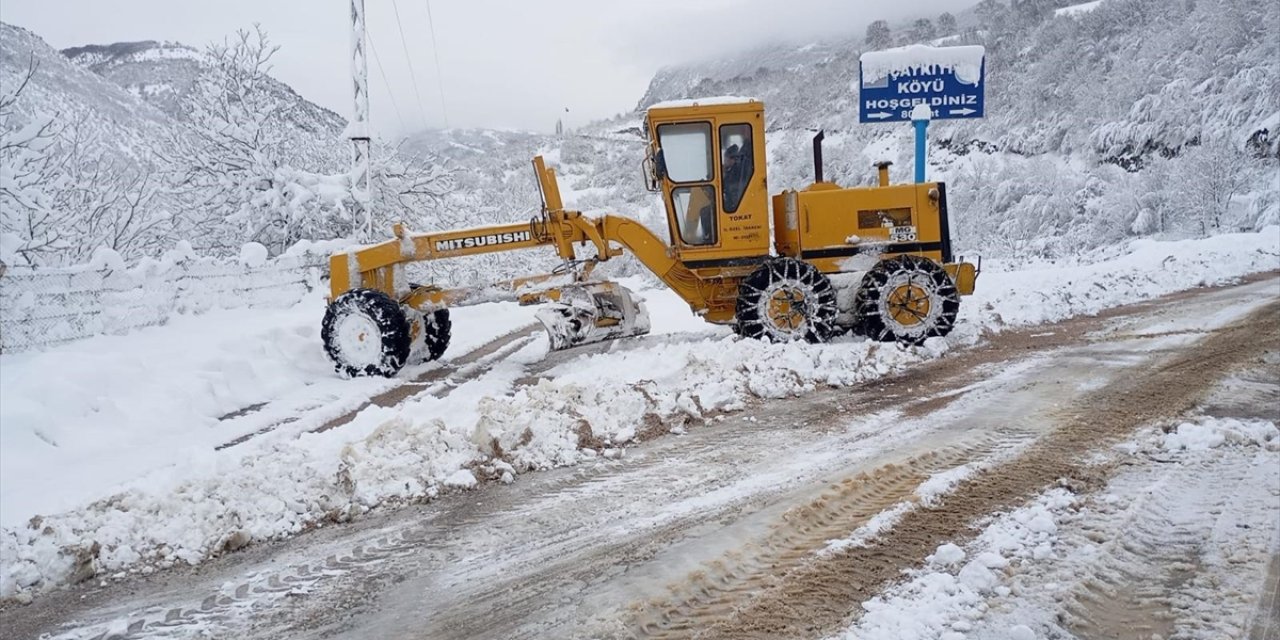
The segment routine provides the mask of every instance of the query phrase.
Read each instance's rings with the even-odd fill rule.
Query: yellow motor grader
[[[823,342],[845,330],[880,340],[916,344],[951,331],[962,295],[972,294],[978,270],[970,263],[953,261],[944,183],[888,184],[888,163],[879,163],[879,185],[846,188],[822,180],[821,134],[814,138],[815,182],[800,190],[787,190],[770,197],[767,190],[763,103],[753,99],[715,98],[657,104],[647,110],[644,178],[648,189],[663,196],[670,235],[663,240],[636,220],[616,215],[590,216],[563,207],[555,173],[539,155],[533,161],[542,198],[541,215],[528,222],[413,235],[397,224],[394,239],[331,256],[331,295],[322,326],[323,342],[338,371],[347,375],[394,375],[412,359],[436,359],[447,349],[451,331],[448,307],[498,299],[545,305],[536,315],[547,329],[552,349],[647,333],[650,323],[642,302],[620,284],[592,279],[594,266],[628,251],[710,323],[732,325],[742,336],[780,341]],[[411,262],[551,246],[564,262],[558,272],[481,287],[449,288],[408,282],[403,266]]]

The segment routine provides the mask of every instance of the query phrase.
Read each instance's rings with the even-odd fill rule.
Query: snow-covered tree
[[[54,206],[52,194],[67,182],[57,171],[57,164],[50,151],[56,140],[55,116],[42,115],[20,125],[15,116],[15,104],[36,72],[37,66],[33,60],[17,86],[0,94],[0,246],[4,260],[33,264],[39,261],[39,255],[54,252],[66,245],[62,227],[63,221]]]
[[[158,254],[170,245],[174,235],[171,217],[159,200],[161,185],[154,168],[146,159],[130,165],[95,152],[99,148],[97,131],[81,119],[63,127],[56,148],[59,171],[65,178],[65,186],[54,195],[55,208],[68,214],[68,235],[72,241],[61,254],[62,261],[72,263],[85,262],[100,246],[111,249],[128,259]]]
[[[277,50],[260,29],[255,32],[239,31],[234,39],[208,47],[206,54],[208,66],[197,82],[191,126],[173,133],[167,159],[174,168],[173,183],[179,202],[182,227],[206,247],[230,252],[245,242],[257,241],[277,252],[303,237],[350,233],[352,221],[346,220],[346,230],[336,230],[348,188],[343,182],[297,169],[289,162],[289,135],[275,122],[282,105],[265,87],[271,58]]]
[[[1252,176],[1241,169],[1242,153],[1224,142],[1217,141],[1193,147],[1177,165],[1174,174],[1177,181],[1178,197],[1172,204],[1173,213],[1187,232],[1199,235],[1211,235],[1225,231],[1235,231],[1240,221],[1233,208],[1234,201],[1248,186]]]
[[[128,257],[140,257],[158,248],[167,238],[167,215],[153,206],[158,187],[151,168],[143,165],[128,167],[99,153],[93,130],[84,122],[60,123],[56,115],[41,114],[20,125],[14,108],[39,67],[33,60],[14,88],[0,95],[0,212],[0,249],[6,262],[33,265],[54,265],[82,261],[102,246]]]
[[[457,188],[453,174],[442,163],[418,154],[409,154],[401,146],[375,145],[371,173],[372,189],[374,193],[373,212],[374,236],[382,235],[389,231],[391,225],[397,222],[405,222],[414,230],[452,228],[475,223],[463,219],[461,213],[448,207],[445,201],[446,196]]]
[[[981,23],[988,33],[988,46],[998,45],[1001,38],[1011,25],[1009,8],[999,0],[982,0],[975,6],[975,12]]]
[[[944,36],[955,34],[957,31],[957,22],[955,16],[949,12],[944,12],[937,18],[937,35]]]
[[[876,20],[869,24],[866,30],[865,43],[868,49],[873,50],[888,48],[893,44],[893,39],[892,32],[888,24],[885,20]]]
[[[357,236],[365,221],[357,218],[351,175],[342,169],[348,154],[344,143],[335,134],[328,144],[309,144],[291,131],[285,113],[289,103],[273,88],[274,81],[269,78],[270,62],[277,50],[261,27],[251,31],[241,30],[229,41],[209,47],[205,56],[209,65],[198,81],[190,127],[174,136],[170,161],[179,168],[172,179],[181,204],[182,226],[212,249],[228,253],[246,242],[259,242],[277,254],[299,240]],[[439,204],[441,196],[451,188],[449,174],[440,167],[415,158],[396,157],[394,149],[384,148],[372,172],[375,207],[375,236],[389,231],[391,221],[411,220]]]
[[[926,43],[936,37],[936,32],[932,22],[926,18],[921,18],[916,20],[913,24],[909,34],[909,38],[912,42],[919,43]]]

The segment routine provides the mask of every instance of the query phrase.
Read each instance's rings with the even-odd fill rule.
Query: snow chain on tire
[[[946,336],[954,326],[959,306],[960,296],[950,276],[941,265],[929,259],[911,255],[902,255],[880,261],[864,275],[856,295],[854,307],[856,316],[854,331],[875,340],[899,342],[917,346],[930,337]]]
[[[736,308],[736,329],[742,336],[783,342],[803,339],[811,343],[826,342],[836,333],[835,319],[838,311],[835,291],[829,279],[811,264],[791,258],[778,258],[767,261],[748,276],[740,285]]]
[[[388,377],[394,376],[406,363],[411,351],[410,325],[398,303],[380,291],[369,289],[353,289],[341,295],[329,304],[322,323],[321,335],[326,352],[334,363],[338,372],[351,377],[376,375]]]

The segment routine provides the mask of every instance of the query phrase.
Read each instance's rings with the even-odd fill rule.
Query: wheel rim
[[[942,303],[937,299],[938,293],[937,283],[932,280],[928,274],[915,270],[903,270],[889,276],[879,290],[883,292],[878,305],[878,313],[886,327],[901,338],[918,338],[929,332],[937,323],[942,311]]]
[[[381,331],[373,319],[359,313],[351,313],[340,318],[335,331],[338,349],[346,363],[356,367],[363,367],[380,364],[382,357],[382,340]]]
[[[765,315],[774,328],[790,333],[804,327],[807,321],[807,308],[805,292],[792,287],[782,287],[772,292],[769,297]]]
[[[910,327],[923,323],[928,318],[931,307],[931,300],[925,289],[910,282],[898,286],[891,291],[886,302],[886,307],[894,321],[903,326]]]

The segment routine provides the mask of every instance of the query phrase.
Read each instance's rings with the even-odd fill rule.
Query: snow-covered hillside
[[[176,42],[144,41],[103,45],[88,45],[61,50],[62,55],[77,64],[122,87],[145,102],[152,104],[177,120],[188,121],[193,117],[199,77],[213,64],[207,52]],[[267,90],[279,96],[278,100],[285,107],[287,125],[300,135],[319,136],[329,145],[341,144],[340,137],[346,123],[341,116],[301,97],[289,85],[268,77]]]
[[[43,116],[55,116],[64,123],[82,123],[86,130],[92,126],[95,135],[89,142],[95,152],[110,152],[134,161],[140,160],[139,152],[168,134],[171,122],[160,110],[140,100],[126,89],[74,64],[31,31],[0,22],[0,84],[6,94],[18,86],[25,71],[34,63],[37,72],[13,106],[14,118],[7,126],[24,125]]]
[[[1156,0],[1107,0],[1084,10],[1064,1],[1021,2],[1014,8],[987,0],[953,18],[890,25],[822,42],[768,46],[658,71],[636,109],[666,99],[723,94],[758,96],[767,104],[771,190],[804,186],[812,178],[810,139],[817,128],[826,130],[826,176],[844,184],[869,183],[874,160],[894,160],[894,179],[907,179],[912,161],[908,127],[856,123],[858,57],[872,39],[880,46],[916,42],[985,45],[987,52],[987,117],[980,121],[938,121],[931,128],[930,178],[948,180],[957,247],[991,256],[1056,258],[1138,236],[1185,237],[1259,228],[1280,221],[1280,52],[1272,35],[1280,30],[1280,7],[1262,0],[1170,4]],[[177,198],[172,187],[193,176],[171,142],[220,128],[218,114],[200,110],[199,80],[215,68],[210,52],[175,43],[140,42],[81,46],[58,53],[25,30],[4,24],[2,71],[10,87],[35,59],[39,68],[4,127],[12,131],[48,116],[61,128],[57,146],[75,182],[93,179],[91,168],[105,160],[115,174],[98,180],[115,186],[106,208],[117,221],[133,210],[146,214],[87,235],[64,231],[104,207],[86,190],[76,201],[50,188],[58,215],[26,233],[21,219],[7,224],[10,262],[16,245],[30,262],[63,264],[83,261],[101,243],[132,259],[161,252],[182,238],[207,251],[233,256],[246,239],[261,242],[278,254],[293,240],[352,232],[352,202],[342,195],[347,154],[338,116],[311,103],[268,75],[258,88],[261,108],[272,108],[271,122],[263,124],[288,171],[271,171],[266,194],[250,188],[229,201],[219,194],[240,189],[218,178],[201,181],[193,197]],[[521,220],[538,205],[528,161],[539,152],[558,166],[569,205],[586,210],[611,210],[638,218],[666,236],[660,203],[642,188],[640,166],[639,111],[583,126],[562,136],[496,131],[434,130],[410,137],[398,156],[424,156],[429,170],[406,182],[429,187],[400,189],[403,166],[384,167],[390,189],[378,189],[382,212],[373,234],[384,234],[393,218],[406,218],[415,229],[445,228]],[[443,278],[520,275],[547,265],[544,255],[498,256],[434,269]],[[375,155],[405,164],[385,148]],[[636,266],[623,263],[612,269],[632,273]],[[287,204],[297,211],[270,214]]]
[[[980,44],[987,49],[986,119],[937,122],[931,126],[930,178],[948,180],[954,233],[961,250],[1001,256],[1058,258],[1139,236],[1190,237],[1257,228],[1280,221],[1280,44],[1280,5],[1262,0],[1227,0],[1221,3],[1169,3],[1158,0],[1107,0],[1086,11],[1053,12],[1071,2],[1023,2],[1015,9],[990,0],[963,14],[943,45]],[[913,155],[910,126],[857,123],[858,56],[868,48],[861,33],[844,39],[803,45],[777,45],[658,71],[636,109],[664,100],[712,95],[753,95],[766,102],[771,190],[803,187],[812,180],[810,140],[817,129],[825,130],[826,176],[846,185],[874,182],[874,160],[894,160],[893,180],[909,180]],[[639,112],[588,125],[563,137],[500,133],[436,132],[413,139],[416,148],[444,153],[451,148],[474,146],[471,182],[482,194],[530,183],[523,153],[560,151],[577,165],[561,173],[572,190],[605,186],[577,206],[610,208],[639,217],[665,235],[665,221],[640,182]],[[910,42],[915,29],[900,27],[894,43]]]
[[[345,122],[337,115],[310,102],[270,75],[274,47],[264,32],[239,32],[201,51],[175,43],[125,43],[78,47],[59,53],[30,31],[0,22],[0,247],[0,259],[9,264],[63,266],[83,263],[102,246],[133,260],[158,256],[184,240],[206,255],[235,256],[246,242],[260,243],[278,255],[300,240],[352,237],[363,221],[356,209],[349,172],[349,143],[342,137]],[[379,142],[372,173],[375,198],[384,214],[375,220],[379,229],[390,227],[390,217],[412,221],[431,212],[452,185],[448,172],[436,162],[403,154]]]

